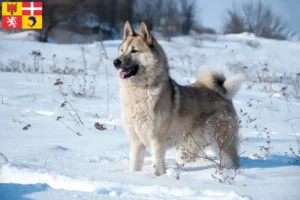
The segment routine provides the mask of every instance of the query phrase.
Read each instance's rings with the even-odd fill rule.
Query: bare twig
[[[106,82],[106,98],[107,96],[106,103],[107,110],[106,114],[107,112],[107,118],[109,114],[109,98],[110,100],[109,95],[109,89],[110,89],[109,85],[108,70],[106,64],[105,66],[104,69],[105,67]]]
[[[44,164],[43,168],[45,168],[47,164],[49,158],[47,158]]]
[[[219,167],[220,167],[220,164],[218,163],[208,156],[207,156],[205,152],[204,151],[202,152],[204,156],[203,158],[206,159],[215,164]],[[200,143],[196,141],[196,140],[190,132],[188,134],[190,135],[193,141],[194,143],[195,141],[195,145],[196,144],[198,148],[202,150],[203,148],[198,144]],[[198,154],[193,153],[188,150],[188,152],[193,154],[194,156],[199,157]]]
[[[65,106],[67,102],[66,101],[62,103],[61,106],[62,107],[66,110],[70,117],[74,119],[73,120],[77,123],[74,123],[77,125],[81,122],[75,118],[75,117],[67,107]]]
[[[101,47],[103,51],[105,58],[108,59],[108,57],[105,47],[103,43],[103,42],[102,38],[100,42],[101,46]]]
[[[82,136],[80,133],[75,131],[66,124],[61,120],[59,118],[58,122],[59,121],[68,129],[74,133],[79,136]]]
[[[300,117],[292,117],[294,118],[290,118],[283,121],[284,122],[288,122],[292,120],[300,120]]]
[[[85,56],[85,47],[83,42],[80,47],[82,53],[82,57],[84,66],[84,75],[83,77],[84,81],[83,92],[83,96],[86,96],[86,87],[87,79],[86,81],[87,75],[87,62]]]
[[[61,94],[63,97],[65,101],[71,108],[75,113],[79,122],[81,122],[79,123],[83,125],[81,126],[84,126],[84,124],[81,119],[79,115],[75,109],[72,105],[67,99],[63,93],[62,89],[60,85],[57,85]],[[71,113],[69,112],[67,113],[71,114],[74,119],[75,119]]]
[[[262,145],[259,146],[261,153],[261,155],[265,157],[269,157],[271,153],[271,150],[275,147],[271,146],[270,131],[267,127],[262,128],[261,126],[260,128],[260,130],[256,124],[254,127],[254,129],[259,133],[258,137],[263,137],[263,133],[265,135],[267,139],[266,138],[266,143]]]
[[[58,87],[60,92],[63,97],[65,101],[61,104],[61,107],[64,108],[73,119],[76,123],[76,125],[81,124],[83,127],[84,125],[84,124],[81,119],[79,115],[75,109],[65,96],[63,93],[61,85],[64,83],[58,79],[57,79],[54,85]],[[78,136],[82,136],[81,135],[80,133],[75,131],[65,123],[61,120],[65,117],[63,116],[58,116],[57,119],[57,121],[59,121],[66,127],[74,133],[78,135]],[[69,105],[73,112],[75,113],[76,117],[72,114],[70,110],[66,108],[66,105]]]
[[[110,103],[110,98],[111,98],[113,94],[110,95],[110,91],[109,78],[108,69],[106,64],[102,62],[104,61],[103,60],[102,56],[104,52],[105,59],[107,59],[108,58],[105,48],[103,44],[103,42],[101,39],[100,43],[99,60],[100,58],[99,62],[101,66],[102,65],[104,67],[106,80],[106,113],[107,117],[109,116],[109,112],[110,106],[109,101]],[[103,50],[103,53],[102,52]]]
[[[11,120],[15,123],[22,124],[27,124],[24,126],[23,127],[22,129],[24,130],[28,130],[31,126],[31,124],[26,123],[17,119],[13,119]]]
[[[297,149],[298,147],[298,152],[295,152],[293,148],[291,146],[289,149],[294,157],[294,158],[293,162],[288,162],[291,164],[295,165],[299,165],[300,163],[300,137],[296,135],[295,134],[296,139]],[[295,131],[293,125],[291,125],[293,132],[295,133]]]
[[[32,112],[30,111],[26,112],[28,113],[22,114],[22,117],[24,117],[28,115],[28,114]]]
[[[0,151],[0,158],[1,156],[3,160],[7,163],[8,161],[7,157],[2,153]]]
[[[17,119],[12,119],[12,120],[14,123],[25,124],[25,123]]]

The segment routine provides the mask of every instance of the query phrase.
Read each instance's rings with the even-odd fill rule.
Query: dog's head
[[[124,38],[122,43],[119,48],[119,55],[113,62],[114,66],[118,69],[120,79],[126,79],[137,80],[148,79],[156,76],[161,73],[162,69],[158,69],[164,67],[156,67],[159,66],[163,66],[166,61],[165,55],[162,49],[153,37],[148,30],[146,25],[142,22],[140,26],[140,29],[138,34],[135,33],[129,22],[126,22],[124,29]]]

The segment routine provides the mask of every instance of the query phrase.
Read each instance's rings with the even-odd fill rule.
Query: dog
[[[239,167],[238,144],[238,129],[239,125],[237,115],[232,102],[232,99],[239,89],[243,78],[239,75],[235,75],[227,79],[220,72],[211,70],[201,75],[193,84],[184,86],[178,84],[170,77],[167,57],[163,49],[148,30],[145,23],[141,22],[139,32],[137,35],[129,22],[126,22],[124,28],[124,36],[123,41],[119,47],[118,57],[112,62],[118,71],[120,86],[120,96],[123,126],[130,139],[130,171],[142,171],[146,148],[150,147],[152,156],[153,173],[158,176],[164,174],[166,170],[165,165],[165,155],[167,150],[172,147],[177,149],[179,161],[183,163],[193,161],[202,154],[209,158],[204,152],[205,147],[212,146],[217,155],[221,160],[223,166],[227,167],[232,166]]]

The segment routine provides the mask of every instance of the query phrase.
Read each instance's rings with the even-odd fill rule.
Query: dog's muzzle
[[[119,70],[119,77],[122,79],[126,79],[136,75],[138,71],[139,67],[138,65],[129,66],[122,64],[122,61],[118,59],[115,59],[113,62],[114,66]]]

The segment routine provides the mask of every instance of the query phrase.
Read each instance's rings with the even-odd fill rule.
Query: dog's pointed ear
[[[141,22],[140,27],[139,35],[143,38],[145,42],[146,42],[150,45],[153,45],[153,38],[149,31],[148,30],[148,29],[145,23],[143,22]]]
[[[134,36],[135,34],[135,33],[131,25],[127,20],[124,27],[124,35],[123,39],[125,39],[129,36]]]

